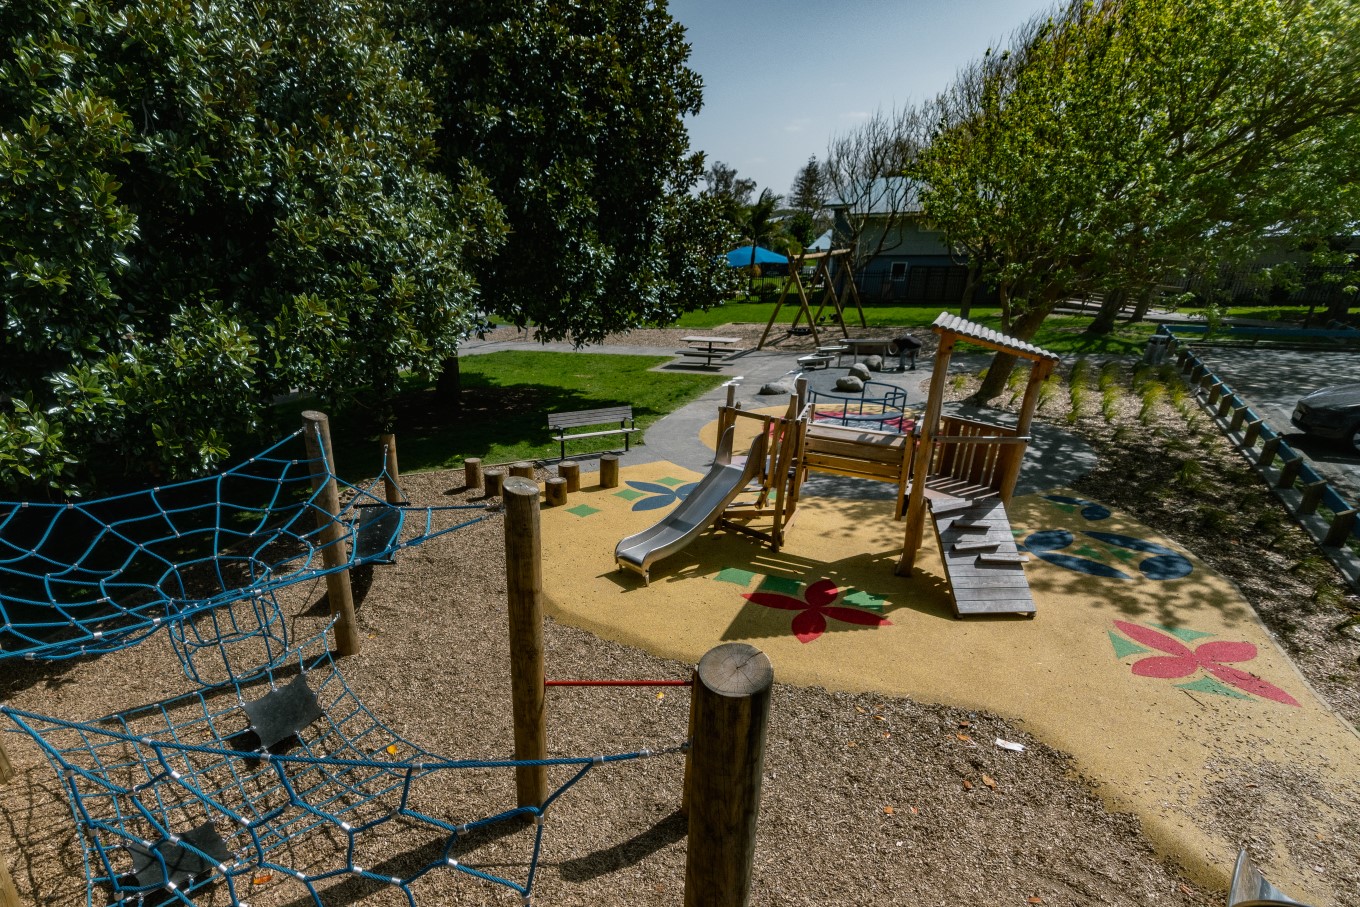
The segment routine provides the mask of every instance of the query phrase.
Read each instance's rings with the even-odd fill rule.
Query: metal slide
[[[755,438],[743,465],[732,464],[731,457],[734,429],[729,426],[721,439],[712,469],[676,508],[650,528],[621,540],[615,548],[616,566],[639,572],[647,582],[651,565],[685,547],[719,518],[728,506],[760,473],[765,457],[767,440],[764,432]]]

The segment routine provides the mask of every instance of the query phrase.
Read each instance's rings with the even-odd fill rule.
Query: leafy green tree
[[[682,117],[700,109],[702,83],[686,65],[688,50],[683,30],[656,0],[600,0],[570,4],[549,0],[423,0],[392,7],[393,25],[416,50],[423,80],[430,86],[441,123],[435,135],[439,169],[454,178],[469,161],[485,174],[504,209],[509,232],[503,247],[475,265],[484,307],[518,326],[536,324],[540,340],[567,338],[584,344],[641,324],[669,323],[685,310],[717,303],[730,279],[720,257],[731,234],[713,203],[691,197],[702,172],[702,157],[691,152]]]
[[[190,4],[167,0],[122,4],[93,0],[25,0],[0,6],[0,301],[6,330],[0,336],[0,460],[0,483],[14,493],[65,493],[134,475],[168,477],[214,467],[227,453],[227,437],[257,426],[266,401],[286,390],[316,391],[328,403],[363,402],[380,424],[400,369],[432,372],[457,346],[476,295],[466,257],[491,252],[499,237],[498,209],[474,167],[430,169],[437,123],[424,87],[409,77],[407,54],[366,1],[292,0]]]
[[[1193,266],[1243,259],[1257,251],[1266,236],[1283,230],[1302,235],[1326,235],[1353,217],[1360,82],[1356,77],[1360,12],[1343,0],[1113,0],[1077,2],[1049,19],[1037,19],[1015,36],[1010,49],[972,65],[932,108],[938,130],[908,170],[926,185],[925,212],[954,245],[974,258],[1000,293],[1007,330],[1028,340],[1057,303],[1073,294],[1122,289],[1137,292]],[[978,396],[985,399],[999,393],[1014,361],[1002,356],[994,363]]]

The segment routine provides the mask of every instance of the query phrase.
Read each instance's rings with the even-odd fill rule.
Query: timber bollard
[[[1298,512],[1302,514],[1312,514],[1316,512],[1328,485],[1327,481],[1317,481],[1307,485],[1303,490],[1298,508]]]
[[[481,489],[483,485],[482,460],[479,458],[467,458],[464,465],[465,477],[465,487],[469,490]]]
[[[764,652],[744,643],[727,643],[711,650],[700,660],[692,693],[691,739],[687,765],[686,787],[689,821],[684,907],[744,907],[749,899],[763,771],[763,759],[774,670]]]
[[[1219,418],[1226,418],[1233,409],[1235,398],[1232,394],[1226,394],[1219,403],[1218,414]]]
[[[568,493],[573,493],[580,490],[580,472],[579,463],[573,461],[571,462],[564,461],[558,464],[558,475],[566,481],[566,489]]]
[[[337,651],[342,657],[359,653],[360,645],[349,569],[345,566],[348,562],[348,554],[341,523],[337,518],[340,511],[338,490],[333,471],[334,459],[327,414],[316,411],[303,411],[304,439],[309,457],[314,460],[324,460],[326,471],[323,475],[314,469],[311,476],[315,497],[317,525],[321,530],[318,538],[324,565],[329,571],[326,576],[327,598],[331,614],[338,618],[334,626]]]
[[[611,454],[605,454],[600,457],[600,488],[613,488],[619,486],[619,456]]]
[[[548,506],[559,506],[567,504],[567,480],[559,476],[546,479],[544,492],[545,502]]]
[[[0,785],[8,783],[14,776],[14,771],[2,744],[0,744]]]
[[[1283,489],[1291,489],[1295,485],[1304,464],[1304,458],[1297,454],[1283,462],[1275,487]]]
[[[20,898],[15,887],[6,862],[3,857],[0,857],[0,907],[23,907],[23,903]]]
[[[1233,415],[1229,427],[1230,431],[1236,431],[1240,429],[1244,423],[1248,407],[1244,405],[1233,407]]]
[[[504,480],[505,540],[511,667],[512,703],[516,760],[541,760],[547,758],[542,601],[543,595],[538,487],[533,481],[515,476]],[[547,771],[545,766],[521,766],[516,768],[517,804],[521,807],[541,807],[547,798]]]
[[[1261,450],[1258,456],[1256,465],[1263,468],[1271,466],[1275,459],[1282,440],[1278,435],[1264,440],[1262,444]]]
[[[534,480],[536,476],[534,465],[530,462],[520,461],[510,465],[509,472],[510,476],[515,477],[520,477]]]
[[[1254,419],[1247,422],[1243,439],[1243,447],[1250,449],[1254,447],[1256,442],[1260,436],[1263,420],[1259,419]]]
[[[384,473],[383,477],[385,501],[389,504],[398,505],[407,503],[404,498],[399,485],[400,476],[397,455],[397,449],[395,435],[390,433],[386,433],[379,436],[384,450]]]
[[[500,496],[505,478],[505,470],[500,468],[485,469],[483,474],[484,480],[484,497]]]
[[[1212,407],[1217,405],[1225,389],[1225,385],[1220,380],[1215,380],[1208,386],[1208,393],[1207,402],[1208,406]]]
[[[1326,535],[1321,544],[1325,547],[1341,547],[1346,544],[1354,529],[1358,511],[1354,508],[1335,513]]]

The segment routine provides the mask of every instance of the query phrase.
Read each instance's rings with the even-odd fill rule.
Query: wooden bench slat
[[[631,405],[586,410],[548,414],[548,430],[553,432],[560,445],[560,458],[564,460],[566,441],[571,440],[623,434],[626,452],[629,448],[631,434],[640,430],[633,425],[634,419]],[[567,433],[567,429],[603,425],[617,422],[617,428],[601,428],[591,431]]]

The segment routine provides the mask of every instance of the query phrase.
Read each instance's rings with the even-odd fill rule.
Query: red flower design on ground
[[[1143,658],[1132,665],[1132,672],[1138,676],[1166,679],[1188,677],[1201,669],[1220,681],[1248,693],[1288,705],[1299,706],[1298,702],[1287,692],[1247,672],[1228,666],[1225,662],[1239,663],[1255,659],[1259,651],[1254,644],[1247,642],[1206,642],[1192,649],[1173,637],[1150,628],[1122,621],[1114,621],[1116,628],[1128,638],[1167,654]]]
[[[748,601],[767,607],[800,612],[793,617],[791,629],[801,643],[809,643],[824,633],[827,627],[826,617],[863,626],[878,626],[891,625],[890,621],[875,614],[850,607],[830,606],[840,593],[836,584],[827,579],[821,579],[806,588],[803,600],[779,593],[758,591],[742,594]]]

